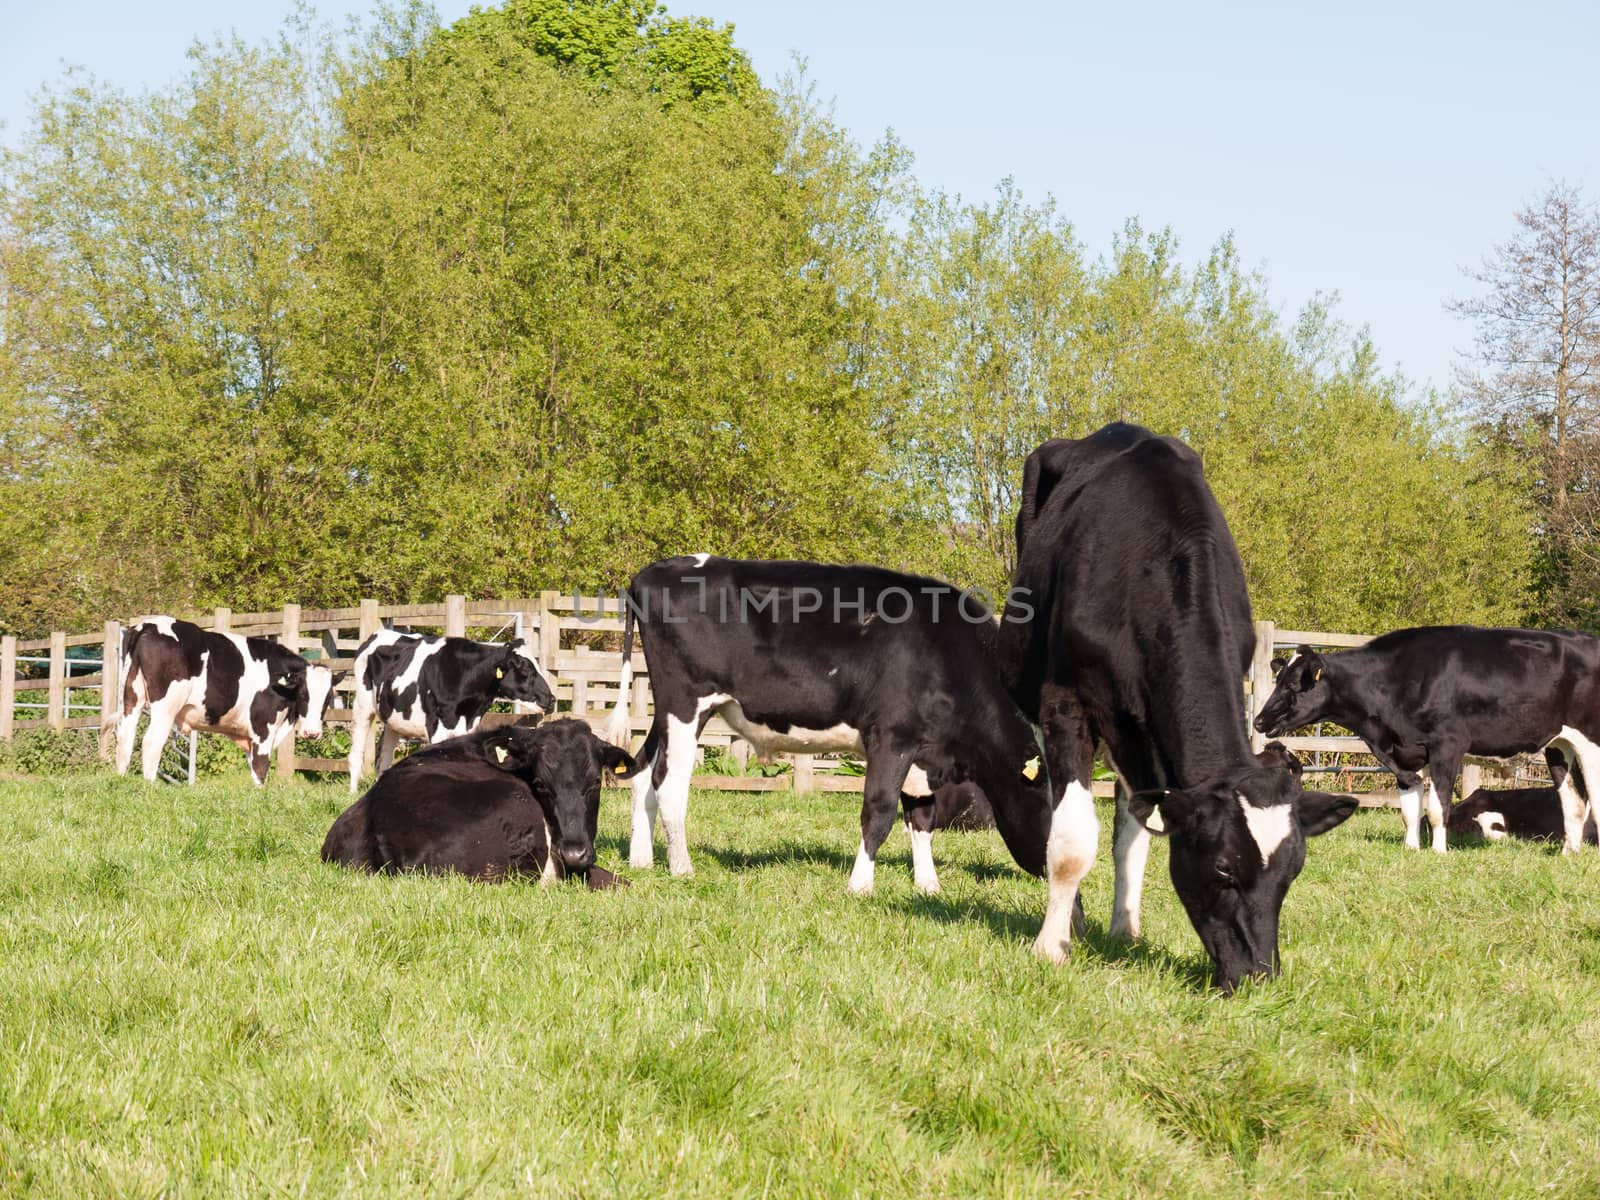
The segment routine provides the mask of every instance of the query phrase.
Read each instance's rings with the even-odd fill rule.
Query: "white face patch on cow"
[[[711,556],[709,553],[701,552],[691,556],[697,568],[703,568],[709,560]]]
[[[1484,812],[1476,815],[1474,819],[1479,826],[1482,836],[1490,840],[1504,840],[1507,836],[1503,814],[1496,812]]]
[[[1295,814],[1291,803],[1264,808],[1255,807],[1242,792],[1235,794],[1250,833],[1258,848],[1263,867],[1267,866],[1273,854],[1289,838]]]

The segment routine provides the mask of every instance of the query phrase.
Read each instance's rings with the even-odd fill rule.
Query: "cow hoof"
[[[937,880],[927,883],[918,881],[915,886],[922,895],[929,896],[937,896],[941,894],[941,886]]]
[[[653,853],[649,852],[641,853],[630,853],[629,864],[631,869],[643,871],[653,868]]]
[[[870,882],[862,884],[863,883],[851,882],[847,883],[847,893],[852,896],[864,898],[871,897],[874,891],[874,885]]]
[[[1126,942],[1134,942],[1140,939],[1140,931],[1138,927],[1129,923],[1114,920],[1107,931],[1110,938]]]
[[[1046,939],[1042,934],[1035,942],[1033,949],[1036,956],[1055,965],[1061,965],[1067,963],[1070,953],[1070,944],[1064,940],[1053,938]]]

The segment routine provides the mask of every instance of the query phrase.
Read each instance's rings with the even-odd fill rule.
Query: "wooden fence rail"
[[[455,594],[436,604],[386,604],[364,599],[355,607],[316,609],[289,603],[272,611],[236,613],[224,607],[190,618],[203,627],[272,638],[337,670],[348,670],[361,642],[387,624],[454,636],[477,635],[502,640],[514,634],[529,640],[552,679],[561,713],[601,723],[617,700],[623,664],[617,637],[623,627],[620,599],[570,596],[546,590],[533,597],[471,600]],[[99,632],[71,634],[57,630],[45,638],[0,637],[0,741],[8,741],[21,729],[106,728],[115,721],[122,694],[117,662],[122,625],[108,620]],[[1367,635],[1278,629],[1272,621],[1256,621],[1256,649],[1246,686],[1246,714],[1252,720],[1275,685],[1270,663],[1276,653],[1305,643],[1322,649],[1361,646],[1371,639]],[[793,754],[789,774],[697,776],[697,785],[732,790],[801,790],[860,791],[860,775],[840,772],[839,761]],[[1364,742],[1349,736],[1306,736],[1281,739],[1293,750],[1317,756],[1367,753]],[[649,729],[650,707],[647,666],[638,647],[634,648],[631,729],[636,739]],[[292,739],[278,755],[277,772],[287,778],[297,771],[346,772],[346,760],[299,755]],[[724,751],[744,769],[751,750],[722,721],[709,722],[702,743]],[[354,681],[346,678],[327,716],[327,727],[348,726]],[[1469,766],[1463,777],[1463,795],[1476,785],[1476,767]],[[1252,729],[1247,732],[1258,750],[1267,740]],[[1310,770],[1345,769],[1317,760]],[[1108,795],[1112,785],[1102,782],[1094,790]]]

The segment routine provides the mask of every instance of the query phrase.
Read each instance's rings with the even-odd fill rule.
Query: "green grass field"
[[[633,878],[624,893],[354,875],[320,864],[316,850],[347,795],[338,785],[249,786],[239,776],[182,789],[94,776],[0,785],[0,1190],[43,1195],[239,1195],[863,1196],[1044,1195],[1600,1196],[1600,853],[1572,861],[1530,845],[1469,846],[1445,859],[1401,852],[1397,816],[1365,812],[1317,842],[1284,910],[1284,976],[1226,1001],[1204,989],[1205,960],[1172,892],[1160,843],[1151,858],[1144,943],[1131,949],[1104,940],[1112,867],[1106,852],[1085,887],[1092,932],[1065,969],[1038,964],[1028,950],[1044,905],[1044,885],[1015,871],[994,833],[937,836],[944,896],[913,893],[903,830],[884,848],[876,898],[852,900],[843,887],[858,835],[851,798],[700,794],[690,809],[693,879],[626,871],[626,792],[606,793],[600,862]]]

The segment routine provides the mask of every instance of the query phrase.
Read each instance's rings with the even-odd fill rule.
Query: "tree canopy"
[[[1199,450],[1245,558],[1257,612],[1285,623],[1372,630],[1431,620],[1516,620],[1526,610],[1533,539],[1526,464],[1500,441],[1420,400],[1321,305],[1286,327],[1229,238],[1191,265],[1169,233],[1130,222],[1105,258],[1092,258],[1051,202],[1031,203],[1006,181],[986,204],[926,192],[894,138],[861,149],[797,79],[763,88],[727,25],[669,14],[649,0],[513,0],[439,29],[422,8],[386,10],[356,42],[321,44],[302,27],[263,47],[228,40],[195,47],[187,78],[167,91],[130,97],[70,75],[42,98],[27,137],[0,166],[0,627],[29,630],[149,609],[348,602],[616,585],[655,556],[685,552],[876,561],[997,589],[1007,577],[1022,459],[1040,441],[1128,418],[1185,438]]]

